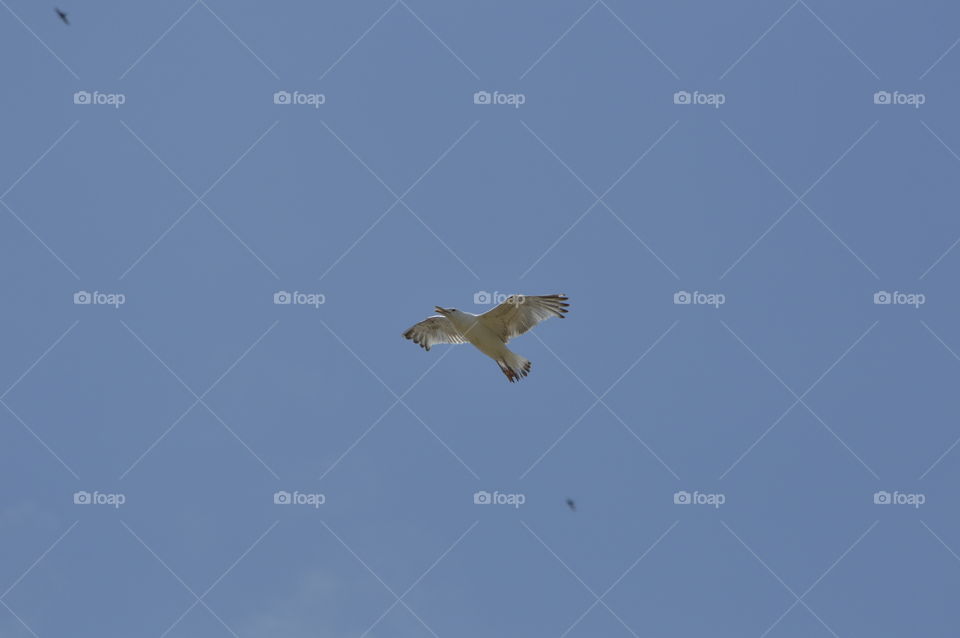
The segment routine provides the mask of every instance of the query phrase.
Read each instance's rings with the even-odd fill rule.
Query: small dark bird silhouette
[[[567,506],[572,510],[570,511],[576,511],[576,505],[572,498],[567,498],[566,501]]]
[[[55,8],[55,11],[58,16],[64,23],[64,24],[69,25],[70,23],[68,19],[67,14],[58,8]]]

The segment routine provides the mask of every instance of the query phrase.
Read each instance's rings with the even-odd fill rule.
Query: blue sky
[[[954,506],[960,470],[958,315],[960,126],[957,122],[960,12],[951,2],[766,2],[638,4],[613,0],[555,3],[397,1],[267,4],[205,0],[144,4],[63,4],[70,26],[43,3],[1,0],[0,51],[6,61],[0,98],[0,259],[4,310],[0,315],[0,633],[4,636],[459,636],[950,636],[960,620],[952,594],[960,584],[960,519]],[[518,385],[468,345],[422,351],[400,334],[439,305],[483,313],[484,294],[569,294],[571,312],[510,343],[534,368]],[[477,491],[514,503],[475,504]],[[293,304],[273,303],[281,292],[297,293]]]

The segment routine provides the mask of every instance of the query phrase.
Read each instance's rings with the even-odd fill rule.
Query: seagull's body
[[[58,16],[64,23],[68,25],[70,24],[68,18],[67,13],[64,12],[58,8],[55,8],[55,11]]]
[[[478,315],[451,308],[435,307],[438,314],[416,324],[402,335],[429,351],[432,345],[439,343],[457,344],[470,343],[483,353],[496,361],[510,382],[515,382],[529,373],[531,366],[530,361],[508,349],[506,344],[512,338],[528,331],[539,322],[552,316],[563,318],[567,305],[567,297],[563,295],[533,296],[514,295],[488,312]]]

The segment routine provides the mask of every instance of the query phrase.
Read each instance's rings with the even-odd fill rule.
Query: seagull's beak
[[[435,306],[435,311],[440,314],[442,315],[446,315],[449,311],[450,310],[437,306]]]

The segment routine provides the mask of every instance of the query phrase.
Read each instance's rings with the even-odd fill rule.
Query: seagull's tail
[[[529,360],[512,352],[507,352],[504,358],[496,360],[498,364],[505,375],[511,383],[518,381],[529,374],[532,365]]]

